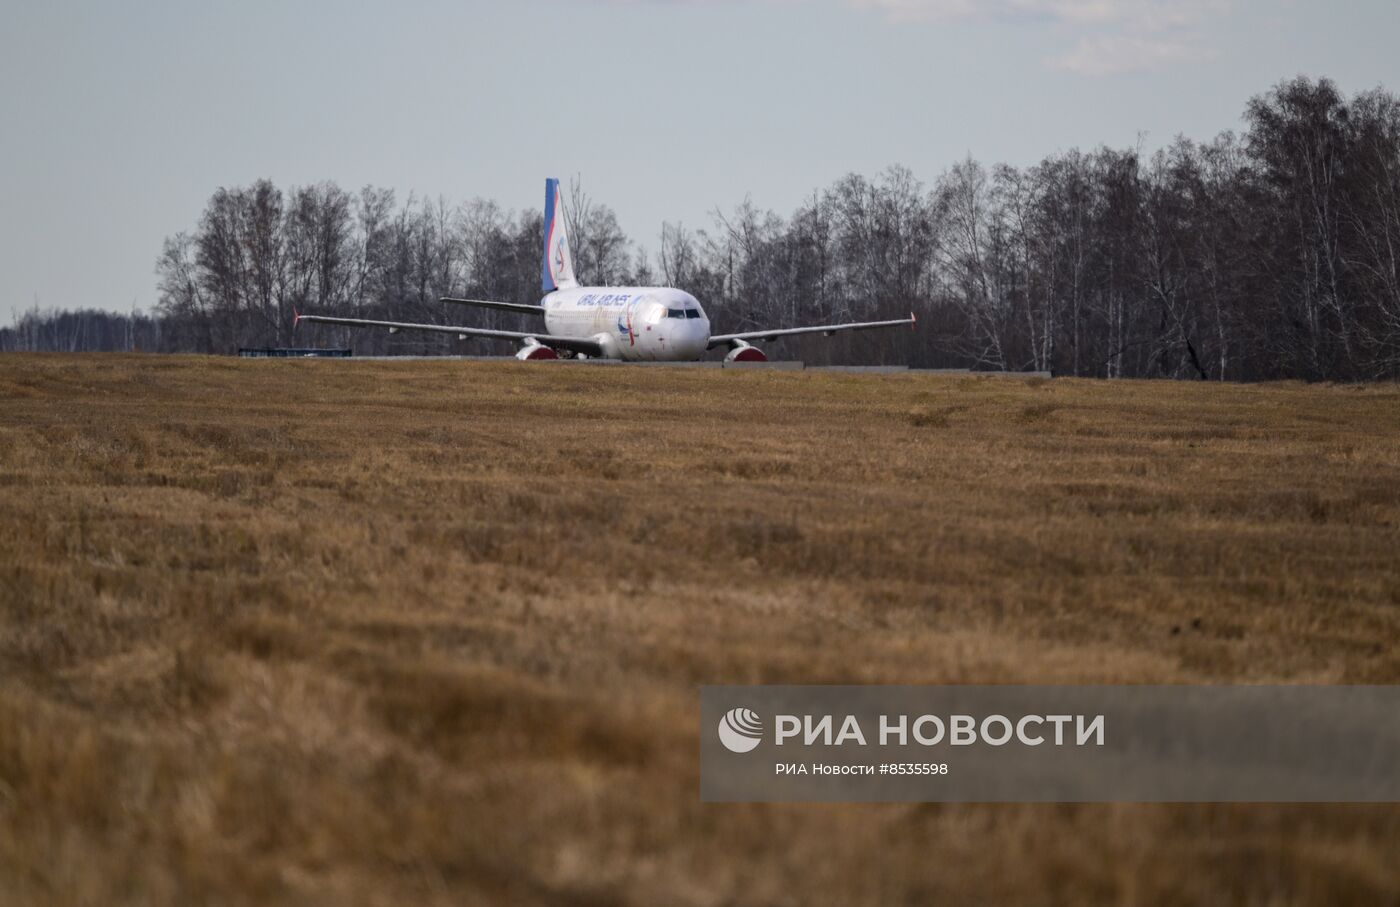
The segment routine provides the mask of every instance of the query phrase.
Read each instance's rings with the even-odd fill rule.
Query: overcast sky
[[[459,201],[482,195],[513,209],[541,205],[545,176],[581,173],[591,196],[613,207],[631,237],[654,250],[663,219],[705,227],[710,210],[744,200],[788,214],[804,195],[851,170],[872,175],[892,163],[906,163],[927,183],[963,155],[1024,165],[1069,147],[1160,145],[1178,133],[1202,140],[1238,126],[1246,98],[1296,74],[1332,76],[1348,93],[1379,85],[1400,91],[1400,4],[1393,0],[744,0],[533,0],[372,3],[265,0],[127,3],[6,0],[0,32],[0,319],[28,306],[150,308],[155,301],[153,266],[164,236],[192,228],[212,191],[267,176],[283,187],[330,179],[351,190],[370,183]]]

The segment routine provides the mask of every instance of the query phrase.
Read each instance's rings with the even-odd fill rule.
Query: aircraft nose
[[[677,331],[674,346],[678,353],[693,358],[697,358],[704,352],[709,336],[708,322],[703,319],[691,319],[686,322],[684,327]]]

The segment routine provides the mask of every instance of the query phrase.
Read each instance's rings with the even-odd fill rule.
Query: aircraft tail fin
[[[557,289],[569,289],[579,285],[574,274],[572,252],[568,239],[561,187],[558,179],[551,178],[546,180],[546,192],[544,230],[544,255],[542,269],[543,292],[550,293]]]

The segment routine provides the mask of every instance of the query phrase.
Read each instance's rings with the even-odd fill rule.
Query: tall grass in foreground
[[[259,362],[193,358],[0,356],[0,901],[22,903],[401,903],[862,904],[957,902],[1338,903],[1400,900],[1400,808],[1259,806],[705,806],[698,803],[697,683],[1400,682],[1400,390],[1393,386],[1223,386],[443,363]]]

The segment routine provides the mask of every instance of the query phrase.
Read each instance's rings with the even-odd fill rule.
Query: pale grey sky
[[[709,211],[745,199],[788,215],[803,196],[850,171],[873,174],[891,163],[907,163],[927,183],[963,155],[1024,165],[1071,146],[1162,144],[1178,133],[1200,139],[1237,127],[1247,98],[1294,74],[1331,76],[1349,93],[1381,84],[1400,91],[1400,5],[1393,0],[920,0],[536,0],[373,3],[282,0],[117,3],[5,0],[0,28],[0,320],[29,305],[149,309],[155,301],[153,266],[163,237],[193,226],[212,191],[267,176],[283,187],[331,179],[352,190],[369,183],[461,201],[483,195],[513,209],[541,205],[543,177],[580,173],[594,198],[613,207],[630,236],[654,250],[663,219],[705,227]]]

